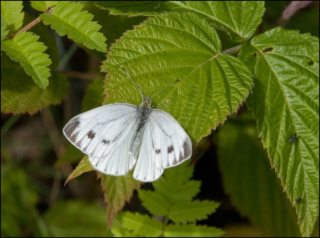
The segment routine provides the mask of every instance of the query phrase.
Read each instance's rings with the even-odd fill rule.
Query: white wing
[[[129,104],[120,104],[116,103],[102,106],[78,115],[71,119],[66,125],[63,130],[65,135],[71,143],[81,150],[85,154],[89,155],[89,160],[94,168],[104,173],[114,175],[124,175],[132,168],[135,163],[137,155],[132,155],[128,154],[134,133],[134,129],[137,122],[137,106]]]
[[[188,135],[177,121],[169,114],[161,110],[152,110],[149,120],[150,121],[152,141],[152,147],[151,151],[155,156],[155,164],[157,168],[168,168],[177,165],[190,158],[192,153],[192,144],[190,139]]]
[[[160,110],[152,110],[145,128],[140,150],[139,156],[134,173],[134,178],[141,181],[153,181],[159,178],[163,172],[163,169],[177,165],[190,158],[192,153],[192,144],[188,135],[176,120],[169,114]]]
[[[150,121],[148,121],[145,126],[145,128],[144,132],[140,149],[139,157],[134,171],[133,177],[137,180],[144,182],[151,182],[156,180],[162,175],[163,171],[163,169],[157,168],[155,166],[155,153],[152,153],[152,141],[151,132]]]

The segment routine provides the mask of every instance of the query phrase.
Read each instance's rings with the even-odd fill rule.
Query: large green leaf
[[[229,195],[233,203],[244,216],[248,216],[254,224],[258,226],[267,235],[273,235],[277,237],[296,237],[300,235],[294,210],[291,206],[290,202],[282,191],[280,181],[278,180],[274,171],[270,171],[270,165],[267,153],[263,148],[260,142],[254,125],[254,121],[228,121],[219,132],[218,145],[219,163],[223,176],[224,188]]]
[[[219,237],[225,233],[220,229],[214,227],[200,226],[196,226],[196,224],[181,225],[177,224],[171,224],[169,225],[168,225],[164,233],[165,238],[166,237]]]
[[[107,215],[108,227],[110,227],[114,219],[116,214],[122,209],[126,201],[128,202],[132,196],[134,190],[140,188],[141,183],[133,178],[133,172],[131,170],[127,175],[121,176],[117,176],[105,175],[98,173],[101,180],[101,186],[104,193],[105,202],[107,202]]]
[[[105,92],[107,96],[105,103],[125,102],[136,104],[141,104],[141,96],[138,89],[130,81],[120,66],[123,66],[136,83],[142,87],[142,91],[147,95],[152,95],[179,78],[182,79],[174,85],[160,93],[151,100],[159,109],[169,112],[186,130],[195,143],[225,120],[227,115],[236,111],[240,104],[244,101],[248,94],[252,84],[251,73],[244,64],[234,57],[220,52],[221,44],[216,32],[206,21],[193,14],[168,13],[149,19],[143,24],[128,32],[112,46],[107,59],[101,68],[109,73],[106,80]]]
[[[264,11],[264,1],[97,1],[96,4],[101,7],[109,9],[111,14],[125,14],[132,16],[144,15],[149,16],[165,12],[182,12],[180,13],[190,12],[195,13],[208,20],[208,22],[213,24],[219,28],[225,29],[237,42],[251,37],[262,20],[262,18]]]
[[[17,30],[22,26],[24,17],[24,13],[22,12],[23,6],[22,1],[1,1],[1,15],[4,16],[4,19],[8,27],[9,31],[13,32]]]
[[[106,52],[106,47],[107,47],[105,43],[106,39],[102,33],[98,32],[101,26],[95,22],[91,21],[94,16],[86,11],[81,11],[83,4],[76,2],[60,1],[62,2],[58,2],[51,13],[44,13],[40,16],[44,24],[49,25],[61,36],[67,35],[71,39],[78,43],[82,43],[82,44],[90,49],[95,49],[102,52]]]
[[[1,47],[12,60],[20,63],[20,64],[24,69],[27,74],[31,76],[36,84],[40,87],[44,89],[50,84],[48,79],[51,75],[48,67],[52,62],[47,53],[43,53],[47,48],[42,42],[38,42],[39,36],[36,35],[30,32],[23,32],[15,36],[13,39],[5,40],[1,42]]]
[[[45,213],[44,218],[46,224],[51,236],[56,237],[112,237],[111,231],[107,231],[107,223],[105,219],[105,211],[102,207],[92,203],[88,203],[80,200],[69,200],[67,201],[63,201],[52,207]]]
[[[275,169],[277,174],[281,179],[282,184],[288,195],[292,204],[295,205],[298,214],[300,230],[303,236],[310,236],[319,213],[319,39],[306,34],[300,34],[296,31],[283,30],[278,27],[261,35],[257,36],[244,46],[241,52],[241,58],[255,75],[253,91],[247,101],[248,106],[252,109],[257,121],[258,132],[262,139],[263,145],[267,149],[271,164]],[[302,198],[302,202],[296,205],[296,199]],[[298,135],[295,140],[291,139],[294,134]]]
[[[35,85],[31,77],[25,74],[25,72],[19,64],[10,60],[6,55],[2,54],[1,57],[1,112],[8,113],[26,113],[33,114],[43,108],[53,104],[59,104],[68,90],[68,81],[63,74],[53,71],[51,78],[50,85],[44,90]]]

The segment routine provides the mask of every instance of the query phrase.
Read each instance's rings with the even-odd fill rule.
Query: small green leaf
[[[169,113],[182,125],[194,142],[198,142],[202,137],[210,133],[212,128],[216,127],[225,120],[227,115],[236,111],[240,104],[245,100],[252,86],[251,73],[244,64],[234,57],[221,53],[221,43],[215,30],[203,19],[194,14],[188,14],[168,13],[149,19],[143,24],[128,32],[112,46],[107,58],[102,67],[103,71],[108,71],[105,89],[106,98],[105,103],[125,102],[139,105],[141,101],[141,96],[136,86],[130,82],[129,78],[119,66],[123,66],[136,83],[141,86],[145,95],[152,95],[176,80],[181,78],[179,82],[155,96],[151,101],[156,107]]]
[[[129,231],[125,229],[116,227],[113,227],[112,226],[111,231],[115,238],[116,237],[140,237],[136,235]]]
[[[300,34],[296,31],[286,30],[276,28],[255,37],[243,47],[240,58],[245,62],[255,75],[254,85],[252,93],[246,103],[257,119],[258,134],[262,137],[263,146],[267,149],[271,164],[275,169],[292,204],[295,205],[296,198],[302,198],[303,202],[295,206],[298,214],[300,230],[303,236],[311,236],[316,220],[319,215],[319,39],[308,34]],[[290,139],[296,133],[296,139],[290,143]]]
[[[68,177],[66,181],[65,180],[65,185],[72,179],[77,177],[84,173],[89,172],[94,170],[94,169],[91,165],[89,161],[88,156],[85,156],[79,163],[77,167],[76,167]]]
[[[29,1],[31,2],[31,6],[35,9],[39,11],[45,12],[46,11],[51,7],[55,5],[59,1]]]
[[[282,191],[281,185],[274,171],[270,171],[270,165],[267,153],[263,148],[256,131],[254,121],[243,121],[237,120],[236,123],[232,121],[227,122],[218,133],[218,149],[220,169],[222,173],[225,191],[229,194],[232,202],[238,209],[243,216],[248,216],[251,221],[264,232],[265,235],[272,235],[276,237],[297,237],[301,236],[297,224],[297,219],[294,210],[291,206],[290,202]]]
[[[90,49],[95,49],[102,52],[106,52],[106,47],[107,47],[105,43],[106,39],[102,33],[98,32],[101,26],[95,22],[90,21],[95,17],[86,11],[81,11],[83,4],[76,2],[60,1],[62,2],[58,2],[51,13],[44,13],[41,15],[41,19],[45,25],[49,25],[61,36],[67,35],[71,39],[78,43],[81,43]]]
[[[181,225],[177,224],[171,224],[166,227],[164,234],[165,237],[219,237],[223,235],[225,233],[222,230],[214,227],[201,226],[197,226],[196,224]]]
[[[24,13],[22,12],[23,6],[22,1],[1,1],[1,15],[4,16],[4,19],[10,32],[13,32],[17,30],[22,26],[24,17]]]
[[[7,29],[7,23],[6,23],[3,15],[1,15],[1,41],[5,39],[7,36],[9,31]]]
[[[98,173],[101,180],[101,186],[104,193],[104,198],[107,203],[107,215],[108,227],[110,227],[114,219],[116,214],[122,209],[126,201],[128,202],[132,196],[134,190],[140,188],[142,182],[136,181],[138,180],[133,179],[133,173],[131,170],[127,175],[121,176],[113,176],[105,175]]]
[[[83,201],[77,200],[61,201],[56,205],[47,211],[44,216],[44,220],[50,233],[50,236],[57,237],[112,237],[111,232],[106,229],[107,225],[105,217],[105,209],[102,207],[92,203],[91,204]]]
[[[187,223],[188,222],[196,222],[196,220],[200,220],[207,219],[208,215],[214,212],[218,208],[219,204],[219,203],[211,201],[200,201],[196,200],[196,201],[181,203],[177,203],[170,209],[169,218],[175,222]]]
[[[30,32],[23,32],[15,36],[13,39],[5,40],[1,42],[1,47],[12,60],[20,63],[20,65],[24,68],[25,72],[33,78],[34,82],[44,89],[48,86],[49,82],[48,79],[51,75],[48,67],[52,62],[47,54],[43,53],[47,48],[42,42],[38,42],[39,36],[36,35]]]
[[[147,208],[150,213],[155,214],[160,216],[164,216],[168,214],[169,210],[171,205],[169,201],[159,193],[151,191],[145,190],[140,189],[139,191],[138,189],[139,198],[142,202],[143,206]]]
[[[104,87],[103,89],[104,84],[104,80],[105,79],[101,78],[93,81],[87,88],[82,104],[83,104],[83,108],[82,111],[87,111],[93,109],[97,107],[102,106],[104,99],[105,95],[103,95]]]
[[[1,56],[1,111],[5,113],[11,113],[15,114],[22,113],[26,113],[33,114],[45,107],[46,107],[52,104],[59,104],[68,90],[68,81],[63,74],[56,72],[52,72],[51,82],[49,86],[44,90],[35,85],[31,77],[25,74],[25,72],[19,64],[10,60],[4,53]]]
[[[235,41],[239,41],[249,39],[254,33],[259,24],[261,23],[264,12],[264,1],[97,1],[96,5],[102,8],[109,9],[111,14],[125,14],[131,16],[138,16],[143,15],[148,16],[152,16],[156,14],[167,12],[179,12],[184,13],[188,12],[195,13],[204,18],[210,23],[215,25],[219,29],[225,29],[233,37]]]
[[[151,218],[147,215],[142,215],[138,213],[136,213],[124,212],[122,215],[123,227],[129,230],[134,231],[132,232],[136,235],[151,237],[157,237],[161,235],[163,223],[157,220],[153,217]]]

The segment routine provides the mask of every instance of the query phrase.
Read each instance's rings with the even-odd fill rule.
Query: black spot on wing
[[[173,146],[171,145],[172,146],[168,147],[167,151],[169,152],[167,153],[172,153],[174,150]]]
[[[95,134],[92,130],[87,133],[88,138],[93,139],[95,136]]]
[[[72,135],[76,128],[79,126],[80,122],[79,120],[75,119],[73,119],[75,120],[71,122],[65,127],[64,131],[67,136],[74,142],[71,138],[72,138]]]
[[[78,132],[75,132],[77,133],[71,134],[73,135],[69,137],[71,141],[75,143],[77,138]]]
[[[156,151],[156,154],[160,154],[161,152],[161,150],[160,149],[156,149],[155,153]]]
[[[183,144],[184,156],[183,157],[185,158],[190,156],[191,155],[191,151],[188,144],[186,140],[185,140]]]
[[[109,142],[111,141],[103,139],[102,142],[102,143],[107,144],[111,143]]]

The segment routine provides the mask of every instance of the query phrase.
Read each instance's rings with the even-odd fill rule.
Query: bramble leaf
[[[72,179],[77,177],[84,173],[89,172],[94,170],[94,169],[90,163],[88,156],[85,156],[79,163],[77,166],[68,177],[66,181],[65,180],[65,185]]]
[[[165,237],[219,237],[224,234],[224,233],[225,232],[218,228],[213,227],[201,226],[194,224],[183,225],[175,224],[171,224],[167,226],[165,231],[164,234]]]
[[[112,46],[107,58],[102,67],[103,71],[108,71],[105,89],[106,98],[105,103],[125,102],[135,104],[141,104],[141,96],[136,86],[132,84],[120,66],[123,66],[136,83],[141,86],[145,95],[152,95],[179,78],[182,79],[174,85],[160,93],[152,99],[152,103],[158,108],[170,113],[182,126],[192,138],[193,142],[197,142],[204,136],[210,133],[212,128],[216,127],[225,120],[227,115],[236,111],[240,104],[244,101],[248,94],[252,83],[251,73],[244,64],[234,57],[220,52],[221,44],[216,31],[204,20],[193,14],[168,13],[146,20],[144,24],[138,26],[133,30],[126,33]]]
[[[22,12],[23,6],[22,1],[1,1],[1,15],[3,16],[8,28],[10,32],[13,32],[17,30],[22,26],[24,17],[24,13]]]
[[[15,114],[22,113],[26,113],[33,114],[45,107],[46,107],[52,104],[59,104],[68,90],[68,81],[63,74],[53,71],[52,73],[50,85],[44,90],[35,85],[31,77],[25,74],[25,72],[19,64],[10,60],[5,54],[1,54],[1,111],[4,113],[11,113]]]
[[[106,52],[106,47],[107,47],[105,43],[106,39],[102,33],[98,32],[101,26],[95,22],[91,21],[94,16],[86,11],[81,11],[83,4],[76,2],[60,1],[62,2],[58,2],[51,13],[44,13],[40,16],[43,21],[44,25],[49,25],[61,36],[67,35],[67,37],[73,40],[78,43],[81,43],[85,46],[90,49],[95,49],[102,52]]]
[[[225,191],[229,194],[232,202],[238,209],[243,216],[247,216],[252,222],[264,232],[264,235],[272,235],[276,237],[297,237],[301,236],[298,228],[296,215],[285,193],[283,193],[280,182],[273,171],[270,171],[270,165],[267,153],[263,148],[256,131],[254,120],[250,121],[239,120],[235,121],[230,120],[219,130],[218,137],[218,149],[220,169],[222,173]]]
[[[12,60],[20,63],[20,64],[24,69],[26,73],[31,76],[36,84],[40,87],[44,89],[50,84],[48,79],[51,75],[48,67],[52,62],[47,53],[42,53],[48,48],[41,42],[37,41],[40,37],[30,32],[22,32],[14,37],[13,39],[8,39],[1,42],[1,47]]]
[[[147,215],[142,215],[138,213],[123,212],[122,215],[123,227],[133,232],[133,234],[141,236],[152,237],[159,237],[162,231],[162,223],[153,217],[152,218]]]
[[[298,214],[300,230],[303,236],[310,236],[312,232],[319,213],[319,39],[306,34],[300,34],[296,31],[286,30],[276,28],[255,37],[243,47],[240,57],[252,71],[255,75],[254,85],[252,93],[246,103],[257,119],[258,132],[270,158],[271,166],[274,167],[291,202],[294,206],[297,198],[301,198],[302,202],[295,208]],[[295,134],[296,138],[292,139]]]
[[[7,29],[7,23],[6,23],[3,15],[1,15],[1,41],[5,39],[7,36],[9,32]]]
[[[264,13],[264,1],[97,1],[96,5],[104,9],[105,8],[109,10],[112,15],[125,14],[131,16],[138,16],[143,15],[148,16],[152,16],[156,14],[167,12],[195,13],[204,18],[211,24],[215,25],[219,28],[223,28],[237,41],[248,39],[251,37],[262,20],[262,17]]]
[[[127,175],[121,176],[117,176],[105,175],[98,173],[101,180],[101,186],[104,193],[105,202],[107,203],[107,215],[108,227],[110,227],[115,216],[123,207],[126,201],[128,202],[132,196],[134,189],[139,189],[142,183],[138,181],[133,178],[133,172],[131,171]]]
[[[35,9],[39,11],[45,12],[46,11],[51,7],[55,5],[59,1],[29,1],[31,2],[31,6]]]
[[[207,219],[208,215],[214,213],[217,208],[219,205],[219,203],[211,201],[203,200],[205,201],[194,200],[196,201],[181,203],[177,203],[174,205],[172,207],[169,214],[169,218],[173,221],[177,223],[180,222],[186,224],[184,223],[191,222],[196,222],[196,220],[200,220]]]
[[[164,216],[167,215],[171,206],[170,202],[164,197],[159,193],[157,192],[146,190],[139,189],[138,191],[139,197],[142,202],[143,206],[147,208],[150,212],[150,213],[155,214],[160,216]]]

